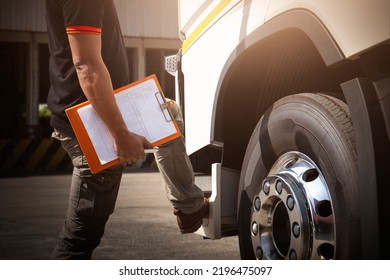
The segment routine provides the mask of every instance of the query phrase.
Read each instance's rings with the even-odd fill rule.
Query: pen
[[[155,148],[149,149],[145,149],[144,152],[146,154],[153,153],[158,151],[158,149],[156,146]]]

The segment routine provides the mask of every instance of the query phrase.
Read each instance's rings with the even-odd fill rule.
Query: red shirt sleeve
[[[63,15],[67,34],[95,34],[100,35],[102,32],[102,20],[104,12],[105,0],[63,0],[59,2],[61,2]]]
[[[66,29],[67,34],[93,34],[100,35],[101,33],[101,28],[90,26],[67,26]]]

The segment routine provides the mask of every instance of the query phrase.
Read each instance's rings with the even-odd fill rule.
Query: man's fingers
[[[145,149],[149,149],[153,148],[152,144],[145,138],[143,138],[143,145]]]
[[[152,148],[152,146],[150,142],[144,137],[131,133],[130,132],[131,137],[127,143],[122,142],[120,146],[116,144],[116,150],[120,160],[121,165],[124,166],[132,164],[137,161],[139,160],[143,160],[146,156],[144,150]]]

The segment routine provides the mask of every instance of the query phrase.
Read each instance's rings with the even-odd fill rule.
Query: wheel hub
[[[263,182],[259,192],[255,196],[253,200],[251,222],[251,234],[253,250],[257,259],[333,259],[335,251],[335,225],[332,202],[325,179],[314,162],[304,154],[297,152],[289,152],[280,157],[271,169],[269,174]]]

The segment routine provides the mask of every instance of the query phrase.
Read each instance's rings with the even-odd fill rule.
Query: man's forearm
[[[129,132],[126,126],[116,103],[113,91],[110,75],[105,65],[101,56],[101,39],[99,35],[83,34],[69,34],[68,37],[72,52],[73,62],[75,66],[81,87],[85,95],[97,113],[106,125],[111,134],[114,139],[115,148],[122,166],[131,163],[144,157],[144,148],[150,148],[151,144],[143,137]]]
[[[113,89],[111,85],[111,80],[107,70],[104,64],[96,65],[85,63],[81,64],[75,65],[79,79],[81,88],[88,99],[115,139],[121,136],[127,129],[116,103],[113,93]]]

